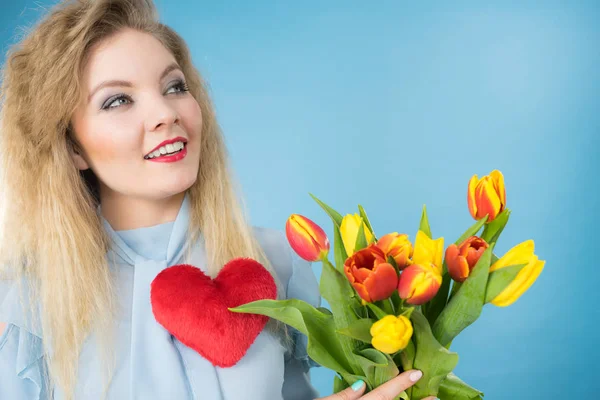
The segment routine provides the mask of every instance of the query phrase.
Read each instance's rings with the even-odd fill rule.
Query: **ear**
[[[75,165],[79,170],[86,170],[90,168],[88,163],[83,156],[83,152],[78,144],[69,139],[69,151]]]
[[[76,167],[80,170],[85,170],[89,169],[89,166],[86,160],[79,154],[72,150],[71,155],[73,160]]]

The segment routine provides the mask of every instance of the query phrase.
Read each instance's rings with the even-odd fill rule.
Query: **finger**
[[[422,371],[412,369],[404,372],[370,392],[365,396],[360,399],[363,400],[391,400],[397,397],[402,392],[416,383],[422,376]]]
[[[355,400],[360,399],[366,388],[366,386],[362,380],[359,380],[349,387],[339,392],[327,397],[315,399],[316,400]]]

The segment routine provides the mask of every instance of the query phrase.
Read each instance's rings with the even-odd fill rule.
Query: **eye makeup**
[[[101,107],[101,111],[108,111],[119,107],[122,105],[112,106],[118,101],[125,100],[131,102],[133,101],[130,96],[124,93],[120,93],[110,97],[103,102]],[[166,90],[168,91],[164,94],[169,94],[182,95],[189,92],[189,88],[184,80],[179,78],[172,82],[174,83]],[[177,89],[179,90],[173,93],[168,92],[172,89]]]

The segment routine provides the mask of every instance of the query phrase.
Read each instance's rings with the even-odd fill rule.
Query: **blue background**
[[[355,212],[358,202],[366,209],[379,236],[392,231],[408,233],[414,240],[423,204],[428,208],[433,234],[453,242],[472,222],[466,203],[467,182],[473,173],[482,176],[497,168],[504,173],[512,217],[497,247],[498,254],[527,239],[535,239],[537,255],[548,262],[541,276],[524,296],[508,308],[485,307],[482,316],[453,342],[452,349],[461,355],[455,374],[486,393],[486,399],[576,398],[597,395],[599,369],[594,362],[600,357],[597,341],[599,267],[593,255],[597,248],[599,147],[600,115],[600,7],[595,2],[546,2],[542,4],[512,1],[435,3],[417,6],[394,1],[314,1],[292,2],[264,1],[161,1],[157,2],[162,19],[188,40],[197,66],[207,78],[253,224],[282,229],[290,213],[306,214],[332,234],[331,222],[307,193],[311,192],[343,214]],[[1,3],[0,36],[3,54],[22,28],[34,21],[52,2],[16,1]],[[331,393],[333,373],[320,367],[313,370],[313,380],[323,396]],[[320,264],[312,266],[319,277]]]

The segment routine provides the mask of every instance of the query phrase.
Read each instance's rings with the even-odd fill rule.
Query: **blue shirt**
[[[320,396],[310,382],[309,369],[316,365],[306,353],[307,339],[302,333],[292,329],[293,346],[286,346],[278,336],[264,328],[243,358],[233,367],[225,368],[216,367],[194,350],[182,344],[155,320],[150,303],[150,285],[158,273],[169,266],[183,263],[184,247],[189,219],[189,199],[186,195],[175,221],[145,228],[115,232],[104,218],[103,223],[113,243],[107,257],[110,267],[117,275],[117,289],[120,311],[116,323],[116,368],[108,393],[108,399],[205,400],[309,400]],[[43,377],[46,370],[45,357],[42,352],[42,334],[29,323],[32,315],[22,312],[17,285],[5,286],[4,293],[0,286],[0,320],[8,324],[0,340],[0,399],[21,400],[47,399],[47,390]],[[318,285],[309,263],[301,259],[291,250],[283,233],[275,230],[255,228],[256,235],[285,289],[287,298],[298,298],[316,306],[320,305]],[[103,377],[94,336],[86,340],[80,357],[75,399],[101,399],[103,392]],[[192,249],[190,263],[205,271],[203,243],[201,239]],[[53,399],[64,399],[64,395],[58,388],[53,394]]]

